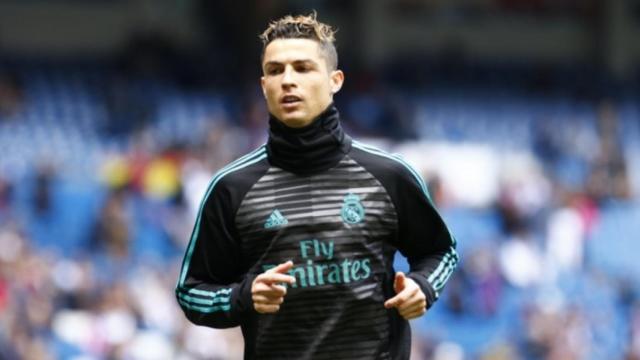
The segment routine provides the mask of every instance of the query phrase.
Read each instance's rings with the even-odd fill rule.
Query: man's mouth
[[[301,101],[301,98],[297,96],[293,95],[287,95],[289,96],[285,96],[281,99],[281,103],[285,105],[293,104],[297,103]]]

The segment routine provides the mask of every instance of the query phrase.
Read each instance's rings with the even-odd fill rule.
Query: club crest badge
[[[365,212],[364,208],[362,205],[358,196],[350,192],[349,194],[345,196],[344,201],[341,212],[341,216],[344,222],[348,224],[356,224],[361,222],[364,220]]]

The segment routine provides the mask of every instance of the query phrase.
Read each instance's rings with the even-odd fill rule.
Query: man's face
[[[344,78],[342,70],[329,71],[325,58],[321,55],[319,42],[308,39],[277,39],[268,44],[265,50],[262,66],[263,74],[261,81],[262,88],[267,101],[268,111],[289,127],[302,127],[309,124],[316,117],[332,102],[334,94],[341,88]]]

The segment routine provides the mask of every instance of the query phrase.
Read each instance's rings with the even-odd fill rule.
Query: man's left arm
[[[395,189],[395,202],[398,215],[398,235],[396,247],[408,260],[411,269],[407,275],[400,272],[395,274],[394,283],[395,296],[385,302],[387,308],[395,307],[401,315],[408,320],[423,315],[437,300],[443,288],[457,265],[458,257],[456,250],[456,242],[434,205],[430,197],[425,183],[415,170],[410,169],[401,175]]]

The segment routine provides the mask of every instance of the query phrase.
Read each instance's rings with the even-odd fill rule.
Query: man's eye
[[[268,75],[274,75],[279,73],[280,71],[280,69],[274,68],[270,69],[268,69],[267,72]]]

